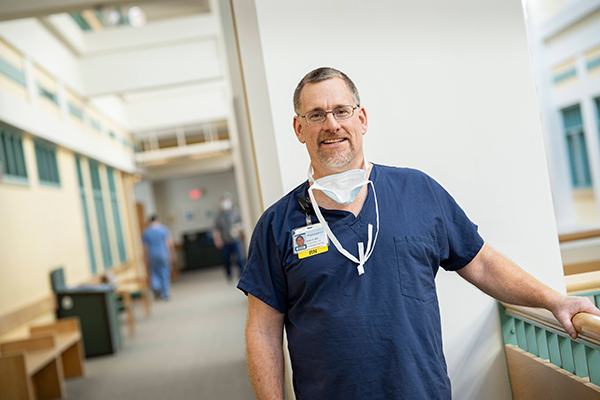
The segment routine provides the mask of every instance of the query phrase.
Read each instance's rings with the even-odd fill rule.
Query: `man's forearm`
[[[258,400],[284,400],[284,363],[282,338],[278,337],[271,337],[259,331],[247,331],[246,339],[247,349],[247,362],[250,379],[256,396]]]
[[[458,272],[462,277],[476,286],[485,293],[501,301],[517,305],[545,308],[552,312],[570,336],[576,339],[577,333],[571,321],[574,315],[580,312],[586,312],[600,316],[600,312],[587,297],[573,297],[565,296],[550,288],[537,280],[503,255],[485,244],[477,256],[466,266]]]
[[[478,257],[481,257],[479,268],[472,270],[470,275],[466,275],[459,269],[459,274],[472,283],[485,293],[501,301],[517,305],[552,309],[561,296],[559,293],[545,285],[523,270],[510,260],[485,244]]]

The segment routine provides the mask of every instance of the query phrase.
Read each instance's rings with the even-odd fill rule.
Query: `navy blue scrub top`
[[[306,225],[306,217],[298,202],[299,197],[308,198],[308,182],[303,183],[265,211],[256,226],[251,240],[248,262],[237,287],[284,314],[293,371],[294,388],[298,400],[331,399],[451,399],[451,389],[442,348],[440,315],[434,279],[439,267],[452,271],[462,268],[475,257],[484,244],[476,228],[450,195],[433,179],[418,170],[374,165],[370,176],[377,194],[380,216],[380,230],[374,251],[364,267],[365,273],[359,277],[356,264],[345,257],[331,244],[327,252],[300,259],[292,252],[292,230]],[[368,223],[376,227],[375,201],[371,186],[363,208],[357,217],[346,211],[320,209],[334,234],[346,250],[358,257],[357,242],[367,243]],[[318,223],[316,216],[312,215],[312,223]]]

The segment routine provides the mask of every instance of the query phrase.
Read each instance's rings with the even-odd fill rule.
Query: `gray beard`
[[[339,154],[337,152],[325,154],[319,150],[318,155],[319,162],[330,167],[338,168],[343,167],[349,164],[353,160],[355,155],[355,151],[353,146],[351,146],[350,149],[343,154]]]

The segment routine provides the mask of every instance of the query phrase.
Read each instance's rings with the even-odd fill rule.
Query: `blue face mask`
[[[356,169],[337,174],[329,175],[315,181],[313,177],[311,168],[309,167],[308,179],[312,184],[313,190],[319,190],[335,201],[340,204],[351,204],[356,198],[362,187],[370,182],[366,177],[366,170]]]

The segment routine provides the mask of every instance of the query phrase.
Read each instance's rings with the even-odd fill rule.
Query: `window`
[[[27,174],[21,135],[4,128],[0,128],[0,163],[2,170],[3,179],[8,178],[10,180],[22,181],[27,182]]]
[[[0,73],[8,78],[13,82],[15,82],[23,87],[26,87],[26,81],[23,69],[23,60],[22,55],[15,50],[11,46],[0,40]]]
[[[73,103],[69,102],[68,105],[69,110],[70,114],[80,120],[83,120],[83,110],[74,105]]]
[[[107,166],[107,171],[109,186],[111,202],[112,209],[117,240],[118,246],[119,256],[121,263],[126,262],[126,254],[122,230],[121,223],[117,194],[114,178],[113,169],[108,167]]]
[[[35,150],[37,162],[38,172],[40,183],[55,186],[60,186],[60,181],[56,156],[56,150],[52,145],[36,140],[35,143]]]
[[[39,94],[42,97],[47,99],[57,105],[58,105],[58,97],[56,93],[52,92],[44,87],[38,84],[38,88]]]
[[[580,107],[578,104],[561,110],[566,137],[570,163],[572,181],[574,188],[582,188],[591,187],[591,177],[588,159],[587,150]]]
[[[97,268],[94,251],[92,239],[91,230],[88,211],[86,199],[85,188],[82,173],[80,157],[79,156],[75,156],[78,179],[80,194],[84,216],[84,219],[86,234],[88,250],[91,266],[92,274],[95,274],[97,272]]]
[[[103,263],[105,269],[111,267],[113,263],[112,260],[112,255],[110,247],[109,237],[107,225],[102,190],[98,165],[95,161],[90,160],[89,165],[92,184],[92,188],[95,207],[101,244]]]
[[[552,68],[552,79],[555,86],[561,85],[567,85],[571,83],[577,82],[577,74],[576,61],[573,59]]]
[[[91,127],[96,130],[99,131],[101,131],[101,125],[99,121],[95,119],[91,118],[90,121]]]
[[[585,58],[586,56],[586,63],[588,72],[589,71],[597,71],[600,67],[600,46],[597,47],[587,52],[586,53]]]

